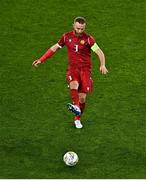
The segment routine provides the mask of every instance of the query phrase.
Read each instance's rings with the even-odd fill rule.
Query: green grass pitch
[[[83,179],[92,178],[146,178],[146,89],[146,0],[54,0],[0,0],[0,112],[0,178],[73,178]],[[84,16],[88,21],[87,32],[93,35],[104,52],[106,57],[106,62],[109,72],[106,76],[101,75],[99,71],[99,63],[96,56],[92,53],[93,70],[94,90],[93,94],[89,95],[87,101],[87,108],[83,116],[82,120],[84,127],[82,130],[75,129],[73,125],[73,116],[67,111],[66,106],[70,99],[65,77],[67,65],[67,60],[66,47],[58,52],[50,59],[46,63],[41,65],[36,69],[31,66],[32,62],[43,53],[60,38],[63,33],[71,30],[73,18],[77,16]],[[62,160],[63,154],[69,150],[74,151],[78,154],[80,159],[78,164],[72,168],[65,166]]]

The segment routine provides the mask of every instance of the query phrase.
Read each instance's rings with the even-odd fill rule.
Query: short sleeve
[[[95,39],[90,35],[88,38],[88,42],[91,48],[94,44],[95,43],[96,43]]]
[[[58,42],[57,42],[61,49],[65,44],[65,34],[63,34],[61,38],[60,38]]]

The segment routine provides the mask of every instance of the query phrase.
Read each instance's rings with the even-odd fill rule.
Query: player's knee
[[[80,103],[85,103],[86,99],[86,94],[81,94],[80,93],[79,98]]]
[[[74,81],[70,82],[69,87],[70,85],[70,89],[78,89],[79,85],[77,81]]]
[[[86,99],[84,98],[80,98],[79,100],[82,105],[83,102],[84,104]]]

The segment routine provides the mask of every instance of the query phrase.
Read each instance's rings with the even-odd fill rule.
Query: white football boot
[[[74,123],[75,123],[75,127],[79,129],[83,127],[83,126],[80,121],[81,120],[75,120]]]

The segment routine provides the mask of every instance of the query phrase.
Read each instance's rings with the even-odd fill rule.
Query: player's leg
[[[81,112],[81,114],[83,114],[85,107],[86,98],[87,94],[85,93],[79,93],[79,101]]]
[[[76,120],[80,120],[82,114],[83,114],[85,107],[85,103],[87,94],[85,93],[79,93],[79,102],[81,113],[81,115],[77,116],[76,115],[74,119]]]
[[[81,112],[79,104],[79,95],[78,91],[79,85],[78,81],[71,81],[69,84],[70,90],[70,94],[72,102],[72,104],[70,103],[67,104],[69,111],[73,112],[76,116],[81,114]]]
[[[70,93],[73,104],[79,107],[79,95],[78,91],[79,85],[78,81],[71,81],[69,84],[70,89]]]
[[[79,101],[81,113],[81,115],[75,116],[74,121],[75,119],[75,124],[77,128],[82,128],[83,126],[81,123],[81,116],[83,113],[85,108],[86,94],[87,93],[79,93]]]
[[[80,77],[79,70],[77,69],[69,69],[67,73],[67,80],[69,85],[71,98],[72,100],[72,104],[70,103],[67,104],[68,106],[69,111],[73,112],[76,115],[74,116],[79,116],[81,113],[80,107],[78,106],[80,106],[79,97],[79,91],[78,93],[79,87]],[[74,123],[76,128],[82,128],[82,125],[79,120],[75,120]]]
[[[91,71],[88,69],[82,69],[81,72],[81,78],[80,87],[79,92],[80,90],[79,97],[79,101],[81,112],[81,114],[83,114],[85,107],[87,93],[88,93],[92,92],[93,86],[93,82],[91,76]],[[81,115],[79,116],[75,116],[75,120],[76,119],[80,120],[81,116]]]

